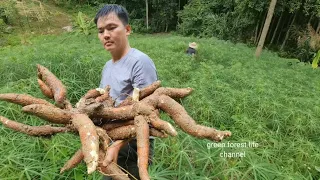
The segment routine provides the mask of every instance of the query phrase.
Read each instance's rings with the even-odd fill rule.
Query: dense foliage
[[[232,131],[234,135],[222,143],[243,143],[254,142],[259,144],[254,148],[223,148],[208,146],[211,141],[196,139],[180,131],[178,138],[156,139],[154,164],[149,169],[152,179],[270,179],[306,179],[311,180],[320,178],[320,138],[319,121],[320,117],[319,82],[319,70],[313,70],[311,66],[280,58],[273,53],[266,51],[258,62],[253,58],[254,48],[249,48],[243,44],[235,44],[215,39],[199,39],[199,55],[194,59],[184,54],[188,43],[197,39],[168,35],[135,35],[130,38],[131,45],[147,53],[154,61],[157,67],[159,78],[166,87],[192,87],[196,91],[181,102],[192,117],[202,124]],[[51,69],[63,82],[68,88],[69,96],[74,104],[87,90],[98,86],[103,65],[110,57],[101,46],[95,34],[86,36],[65,34],[60,36],[46,35],[31,40],[32,44],[4,48],[0,49],[0,93],[13,92],[30,94],[34,96],[44,98],[39,89],[36,80],[36,64],[40,63]],[[10,130],[0,125],[0,179],[100,179],[99,173],[87,177],[84,162],[77,168],[60,175],[59,169],[81,145],[76,135],[62,134],[49,138],[30,137]],[[46,124],[39,119],[22,113],[19,106],[0,101],[0,114],[9,118],[32,125]],[[219,157],[222,152],[245,152],[245,158],[233,158]],[[166,115],[162,114],[162,119],[171,120]]]
[[[176,31],[184,35],[193,35],[199,37],[217,37],[221,39],[237,42],[243,42],[253,45],[257,45],[260,37],[270,2],[269,0],[258,1],[254,0],[176,0],[169,1],[163,0],[110,0],[106,1],[100,0],[44,0],[40,1],[30,0],[16,1],[18,0],[0,1],[0,31],[3,32],[7,25],[14,22],[13,16],[21,14],[23,18],[16,18],[16,24],[29,24],[30,19],[39,19],[43,21],[43,12],[37,12],[33,9],[29,14],[17,13],[16,9],[17,5],[26,4],[52,3],[61,7],[66,8],[72,11],[85,11],[89,17],[93,17],[98,8],[107,3],[113,3],[120,4],[126,7],[129,13],[134,32],[147,33]],[[280,51],[281,56],[291,57],[295,57],[302,61],[307,61],[311,62],[318,49],[311,48],[308,42],[313,35],[307,27],[312,27],[317,34],[319,40],[320,24],[320,0],[278,0],[276,6],[273,18],[265,41],[268,48]],[[36,27],[40,28],[43,24],[39,23]],[[44,18],[47,23],[51,20]],[[41,10],[40,5],[37,9]],[[26,11],[24,6],[23,11]]]

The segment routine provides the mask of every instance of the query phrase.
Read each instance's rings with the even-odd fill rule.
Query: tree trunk
[[[270,40],[272,37],[270,36],[274,35],[272,33],[274,30],[277,22],[276,21],[275,17],[274,16],[273,20],[271,20],[268,32],[266,36],[265,43],[268,43],[268,39],[270,44]]]
[[[263,25],[265,21],[261,21],[260,29],[259,33],[257,37],[256,45],[258,45],[257,42],[258,44],[258,39],[260,39],[263,29]],[[264,18],[263,19],[265,20],[267,16],[267,12],[266,11]]]
[[[298,11],[297,11],[294,16],[292,21],[291,22],[287,31],[286,34],[285,38],[280,48],[280,52],[281,51],[283,50],[287,40],[288,40],[291,28],[295,20],[298,13]]]
[[[146,2],[146,25],[148,30],[149,28],[148,23],[149,25],[148,20],[149,22],[148,13],[148,0],[144,1]]]
[[[283,29],[286,24],[285,22],[291,22],[291,21],[293,18],[294,17],[289,15],[291,14],[288,15],[291,17],[287,17],[283,18],[285,19],[283,23],[281,23],[280,30],[280,32],[278,34],[277,40],[275,44],[279,44],[280,39],[282,36],[281,37]],[[287,20],[288,19],[290,20]]]
[[[255,55],[257,59],[258,57],[259,59],[260,54],[261,54],[264,43],[267,35],[271,20],[272,20],[272,17],[274,13],[274,11],[276,4],[277,0],[271,0],[271,2],[269,8],[268,13],[263,29],[259,42],[258,46],[257,47]]]
[[[257,44],[258,39],[257,41],[258,37],[259,26],[260,22],[259,19],[262,19],[260,17],[262,13],[263,12],[260,12],[259,17],[259,18],[256,24],[257,24],[255,30],[254,43],[255,44]]]
[[[283,12],[282,10],[280,17],[276,26],[276,28],[273,34],[272,38],[270,42],[270,44],[271,46],[277,33],[278,29],[283,17]]]
[[[309,19],[308,22],[308,24],[310,24],[312,19],[314,15],[315,14],[312,14]]]
[[[168,22],[166,22],[166,26],[165,30],[166,34],[168,30]]]

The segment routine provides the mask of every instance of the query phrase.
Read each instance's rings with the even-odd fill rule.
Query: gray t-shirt
[[[133,88],[143,88],[149,85],[158,80],[156,68],[152,60],[147,55],[140,51],[132,47],[127,54],[122,58],[115,63],[110,59],[105,65],[102,72],[102,76],[100,84],[100,88],[105,88],[108,84],[111,87],[110,92],[110,96],[116,101],[115,106],[119,105],[121,102],[127,98],[127,94],[132,95]]]

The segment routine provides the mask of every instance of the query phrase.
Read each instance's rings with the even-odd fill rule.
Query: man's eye
[[[99,34],[103,33],[103,30],[99,30],[98,33],[101,33]]]
[[[108,28],[108,30],[114,30],[116,27],[113,26],[113,27]]]

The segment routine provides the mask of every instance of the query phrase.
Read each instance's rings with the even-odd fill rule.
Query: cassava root
[[[31,126],[13,121],[1,116],[0,121],[5,127],[33,136],[37,136],[50,135],[62,132],[78,132],[81,142],[81,149],[77,151],[74,155],[61,169],[60,173],[73,168],[83,160],[86,163],[88,175],[97,170],[103,174],[107,174],[118,180],[129,179],[129,176],[119,168],[114,160],[117,156],[111,157],[112,161],[108,155],[108,151],[115,147],[118,143],[123,145],[133,138],[137,138],[137,148],[139,173],[142,180],[150,179],[148,173],[149,151],[149,137],[152,136],[163,138],[170,136],[177,136],[178,133],[173,125],[164,120],[160,119],[159,110],[161,110],[168,114],[174,121],[177,126],[190,135],[200,138],[205,138],[214,141],[220,141],[227,137],[231,136],[231,132],[227,131],[220,131],[213,128],[200,125],[191,117],[188,114],[184,107],[173,99],[183,98],[191,94],[193,90],[190,88],[170,88],[160,87],[161,83],[157,81],[150,85],[137,91],[135,98],[129,97],[116,107],[114,107],[115,102],[108,93],[112,87],[108,86],[103,89],[98,88],[89,90],[79,101],[74,108],[67,98],[67,90],[61,81],[51,72],[46,68],[37,64],[38,74],[38,83],[41,91],[46,97],[55,101],[55,105],[45,100],[24,94],[16,94],[12,93],[0,94],[0,100],[21,105],[23,112],[34,115],[51,123],[60,124],[61,127],[55,127],[50,125],[40,126]]]

